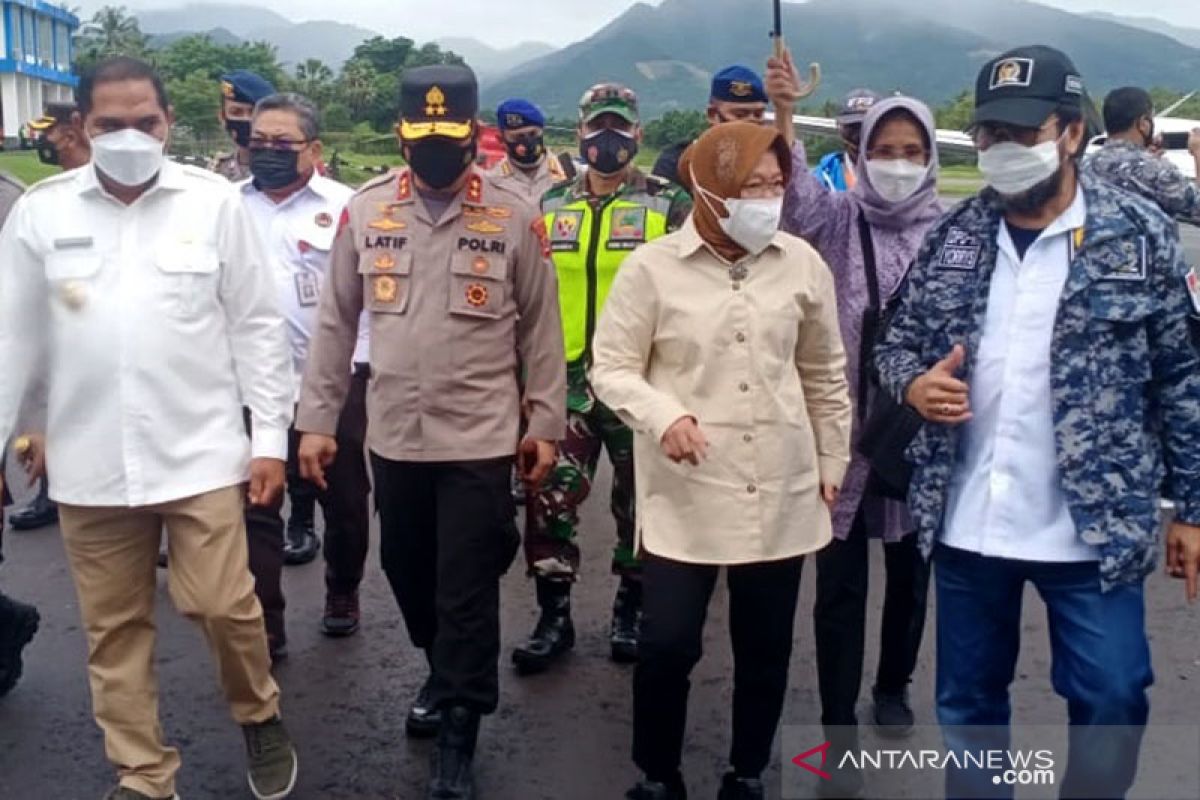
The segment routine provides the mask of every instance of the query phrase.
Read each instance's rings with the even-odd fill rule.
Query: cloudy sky
[[[386,33],[402,34],[421,41],[448,35],[469,35],[497,46],[507,46],[526,40],[535,39],[560,45],[584,38],[634,4],[634,0],[349,0],[339,3],[328,0],[240,0],[243,4],[267,7],[295,20],[330,19],[354,23]],[[1131,15],[1153,15],[1177,25],[1200,28],[1200,3],[1195,0],[1158,0],[1150,4],[1143,0],[1041,0],[1046,3],[1074,11],[1099,10]],[[86,17],[103,5],[124,5],[134,10],[142,8],[179,7],[183,0],[76,0]],[[983,0],[963,0],[967,2],[987,2]]]

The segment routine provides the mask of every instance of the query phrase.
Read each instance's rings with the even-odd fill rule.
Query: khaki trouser
[[[154,665],[156,566],[162,527],[167,529],[169,592],[178,611],[201,626],[217,662],[222,686],[238,724],[262,722],[278,714],[278,688],[272,677],[262,613],[249,570],[243,511],[244,488],[236,486],[185,499],[146,507],[100,507],[60,506],[61,530],[79,598],[89,648],[88,667],[95,719],[104,734],[107,757],[118,767],[122,785],[156,798],[174,794],[174,777],[180,765],[179,751],[164,744],[158,713],[158,689]]]

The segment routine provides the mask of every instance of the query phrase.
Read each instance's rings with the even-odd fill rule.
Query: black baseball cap
[[[1037,45],[1013,49],[986,63],[980,71],[976,85],[973,124],[998,123],[1030,128],[1040,127],[1059,107],[1075,107],[1085,112],[1085,91],[1082,76],[1068,56],[1056,49],[1046,46]]]
[[[460,65],[433,65],[406,69],[401,79],[400,92],[401,137],[411,141],[435,135],[463,140],[472,134],[472,125],[479,112],[478,86],[475,74],[470,68]]]

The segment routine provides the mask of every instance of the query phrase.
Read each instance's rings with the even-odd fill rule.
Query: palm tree
[[[76,46],[78,53],[76,64],[77,69],[108,57],[119,55],[142,57],[146,56],[148,38],[141,32],[137,19],[123,7],[106,6],[98,11],[90,21],[81,26],[76,35]]]
[[[317,58],[309,58],[296,66],[295,77],[299,91],[319,106],[325,105],[332,95],[334,76],[333,70]]]

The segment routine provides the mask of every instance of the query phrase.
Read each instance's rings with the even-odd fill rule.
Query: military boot
[[[58,506],[48,497],[48,484],[44,477],[40,482],[39,492],[29,505],[11,514],[9,520],[13,530],[31,530],[56,524],[58,520]]]
[[[556,660],[572,648],[575,642],[575,634],[570,612],[570,597],[572,582],[568,580],[554,580],[538,577],[536,581],[537,600],[541,613],[530,638],[525,644],[514,649],[512,659],[518,674],[527,675],[543,672]]]
[[[637,662],[642,610],[642,581],[622,576],[613,607],[610,635],[611,659],[618,663],[633,663]]]
[[[36,633],[40,619],[38,612],[34,607],[18,602],[0,594],[0,698],[9,693],[17,683],[23,672],[22,650]]]
[[[310,496],[293,497],[290,515],[287,524],[284,547],[284,564],[291,566],[307,564],[315,559],[320,549],[320,542],[315,531],[315,498]]]
[[[451,705],[445,711],[436,746],[431,756],[430,781],[427,793],[427,800],[471,800],[474,796],[472,765],[479,730],[480,713],[462,705]]]

